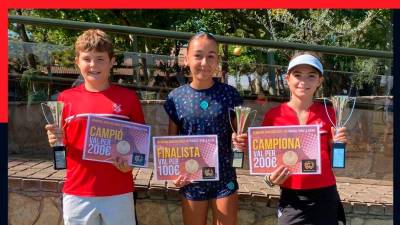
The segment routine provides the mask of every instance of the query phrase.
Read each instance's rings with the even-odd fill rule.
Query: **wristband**
[[[264,179],[264,181],[267,185],[268,186],[271,188],[275,186],[274,182],[273,184],[272,181],[270,179],[270,174],[266,175],[265,174],[263,181]]]

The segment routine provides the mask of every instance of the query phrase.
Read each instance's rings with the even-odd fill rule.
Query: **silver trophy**
[[[53,150],[53,165],[54,169],[58,170],[66,168],[66,149],[64,145],[64,139],[62,121],[62,115],[64,108],[64,103],[59,101],[49,101],[45,103],[41,103],[42,112],[48,124],[54,124],[57,126],[56,133],[57,139],[56,143],[52,146]]]
[[[334,128],[335,135],[338,129],[345,126],[349,120],[354,110],[356,99],[355,97],[351,97],[344,95],[338,95],[330,97],[330,99],[326,98],[322,98],[324,99],[325,110],[329,120]],[[332,150],[332,168],[345,168],[345,143],[339,142],[334,142]],[[331,101],[334,110],[336,121],[336,123],[334,123],[328,112],[326,100]],[[347,108],[348,103],[353,101],[351,109]],[[345,111],[347,112],[347,117],[346,115]]]
[[[256,110],[251,110],[251,107],[237,106],[233,109],[229,108],[229,112],[230,111],[234,111],[236,118],[236,133],[239,135],[245,133],[243,132],[247,132],[247,128],[253,123],[256,116]],[[232,167],[239,168],[243,168],[244,154],[241,150],[235,147],[232,148],[233,152],[233,156]],[[231,121],[230,112],[229,113],[229,120],[233,131],[235,131],[235,129],[232,124]],[[255,113],[253,118],[250,123],[249,121],[249,117],[251,113]]]

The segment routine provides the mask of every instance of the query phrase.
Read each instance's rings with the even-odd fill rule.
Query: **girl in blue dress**
[[[190,69],[192,82],[175,89],[168,96],[164,106],[169,118],[169,135],[208,135],[213,134],[218,135],[219,163],[219,181],[209,181],[191,182],[182,177],[174,181],[175,185],[179,187],[182,198],[182,210],[184,225],[206,225],[208,208],[210,205],[213,213],[213,224],[226,225],[235,225],[237,220],[238,202],[236,173],[232,165],[232,141],[239,148],[243,150],[247,148],[247,136],[234,134],[230,125],[229,109],[244,103],[239,94],[233,87],[213,79],[213,75],[218,71],[218,45],[214,36],[207,33],[199,33],[192,37],[189,41],[185,63]]]

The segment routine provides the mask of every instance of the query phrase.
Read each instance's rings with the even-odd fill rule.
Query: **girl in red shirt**
[[[280,185],[281,191],[280,201],[278,207],[278,225],[289,225],[293,224],[300,225],[337,225],[339,220],[345,224],[344,212],[336,186],[336,181],[331,166],[330,154],[332,141],[348,142],[344,128],[339,128],[335,136],[328,117],[326,114],[324,105],[314,101],[314,95],[317,90],[323,81],[323,68],[321,63],[317,56],[311,53],[305,52],[294,56],[289,63],[286,78],[291,94],[288,102],[279,105],[269,110],[265,115],[263,126],[307,125],[316,124],[320,125],[321,157],[321,174],[315,175],[295,175],[290,173],[289,168],[282,166],[278,167],[275,171],[265,177],[266,183],[271,186],[276,185]],[[330,117],[334,118],[333,108],[329,108]]]

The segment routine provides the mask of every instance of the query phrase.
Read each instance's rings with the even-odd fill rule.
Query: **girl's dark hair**
[[[206,38],[210,40],[213,40],[217,45],[217,40],[213,34],[206,32],[200,31],[202,32],[197,33],[190,38],[188,42],[187,51],[189,51],[190,45],[190,44],[192,41],[193,40],[205,37]]]

